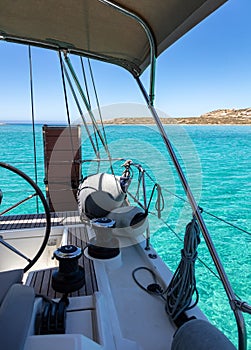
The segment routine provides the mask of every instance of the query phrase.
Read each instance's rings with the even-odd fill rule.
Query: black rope
[[[157,198],[155,206],[156,211],[157,210],[159,220],[161,217],[161,213],[164,209],[164,198],[162,192],[161,186],[158,184],[156,184],[157,194]]]
[[[139,267],[133,270],[132,276],[136,284],[147,293],[159,296],[165,301],[167,314],[171,317],[173,321],[177,322],[179,317],[183,315],[184,312],[193,308],[198,303],[199,295],[196,287],[195,272],[194,266],[197,255],[197,247],[200,242],[200,234],[199,227],[196,221],[195,217],[193,217],[192,221],[187,225],[184,240],[184,247],[181,251],[181,260],[177,269],[168,287],[164,290],[160,283],[158,281],[155,272],[147,267]],[[150,273],[154,282],[147,285],[142,284],[136,276],[136,273],[141,270],[144,270]],[[195,301],[192,304],[192,297],[195,293],[196,297]]]
[[[133,199],[135,203],[137,203],[145,212],[146,210],[146,209],[143,204],[139,201],[137,197],[135,197],[128,189],[127,192],[126,192],[129,197]]]
[[[139,199],[139,193],[141,185],[143,175],[141,171],[139,170],[137,183],[138,183],[137,189],[135,193],[135,199],[136,197],[138,201]]]
[[[201,258],[197,257],[197,259],[201,264],[202,265],[216,278],[221,282],[221,279],[214,270],[205,263]],[[183,240],[171,226],[167,224],[168,223],[161,218],[160,219],[165,226],[173,233],[180,242],[183,242]],[[154,216],[158,216],[153,212],[149,211],[148,213]],[[236,297],[240,299],[242,299],[236,294],[235,292]]]
[[[33,138],[33,146],[34,160],[35,180],[36,185],[38,183],[38,179],[37,160],[36,143],[35,124],[35,120],[34,103],[33,84],[33,79],[32,64],[32,60],[31,47],[30,45],[28,46],[29,62],[30,82],[30,87],[31,107],[32,122]],[[36,208],[38,214],[39,212],[39,210],[38,197],[36,197]]]
[[[176,271],[175,272],[167,290],[167,296],[166,311],[171,318],[175,321],[182,314],[186,311],[194,307],[198,303],[199,297],[196,285],[195,272],[195,263],[197,256],[197,247],[200,242],[199,232],[199,227],[194,217],[191,222],[187,225],[184,240],[184,247],[181,251],[181,260]],[[195,293],[196,299],[192,304],[192,297]]]
[[[157,186],[157,184],[155,184],[152,190],[148,204],[147,209],[148,212],[153,196]],[[159,218],[159,215],[158,216]]]
[[[157,212],[157,215],[160,220],[161,217],[161,213],[164,209],[164,198],[161,190],[161,186],[159,184],[155,183],[151,193],[147,208],[147,211],[149,211],[149,208],[155,191],[157,191],[157,199],[155,204],[155,208]]]
[[[164,290],[160,283],[157,279],[156,273],[152,270],[150,268],[146,267],[142,266],[144,267],[140,267],[136,268],[132,271],[132,275],[133,279],[138,286],[143,290],[148,293],[154,295],[159,296],[166,301],[165,295],[166,291],[167,290]],[[145,271],[149,272],[153,280],[153,283],[151,283],[146,286],[143,285],[136,276],[136,273],[141,270],[145,270]]]

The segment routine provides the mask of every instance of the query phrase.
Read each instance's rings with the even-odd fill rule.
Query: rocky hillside
[[[202,120],[207,124],[251,124],[251,108],[245,108],[243,109],[221,109],[210,112],[207,113],[202,115],[197,119]]]
[[[213,111],[209,112],[198,117],[176,118],[161,118],[163,124],[210,124],[214,125],[215,124],[219,124],[246,125],[251,125],[251,108],[245,108],[243,109],[220,109]],[[116,118],[109,120],[104,121],[105,124],[154,124],[153,118],[147,117],[145,118]]]

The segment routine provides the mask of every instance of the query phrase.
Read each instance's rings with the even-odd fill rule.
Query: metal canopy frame
[[[153,33],[148,23],[142,18],[138,15],[127,9],[126,9],[110,0],[97,0],[108,6],[110,6],[114,9],[124,14],[125,15],[130,17],[140,24],[144,30],[149,42],[150,50],[150,74],[149,95],[149,102],[152,106],[153,105],[154,99],[155,81],[156,61],[157,51],[155,38]],[[138,78],[138,75],[135,76]]]

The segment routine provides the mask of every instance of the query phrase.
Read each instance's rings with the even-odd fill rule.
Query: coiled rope
[[[156,272],[146,267],[139,267],[132,271],[132,276],[136,284],[143,290],[148,293],[162,298],[165,302],[165,308],[167,313],[174,322],[177,321],[180,316],[182,317],[184,312],[193,308],[199,302],[199,295],[196,287],[195,270],[195,263],[197,256],[197,248],[200,241],[200,229],[194,216],[190,223],[186,226],[186,230],[184,238],[184,247],[181,251],[181,260],[175,273],[168,287],[165,289],[161,286],[161,282],[157,277]],[[150,274],[153,281],[154,282],[147,285],[142,284],[137,277],[136,273],[143,270]],[[194,302],[191,301],[194,294],[194,292],[196,297]]]
[[[181,251],[181,260],[175,273],[169,285],[167,290],[167,294],[166,311],[171,318],[175,321],[183,312],[188,310],[192,308],[197,304],[199,299],[199,295],[196,287],[195,270],[195,263],[197,256],[197,248],[200,241],[200,234],[199,227],[194,216],[190,223],[186,226],[186,230],[184,240],[184,247]],[[192,297],[195,292],[196,298],[192,304]]]

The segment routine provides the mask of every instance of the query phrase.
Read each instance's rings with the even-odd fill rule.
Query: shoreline
[[[174,118],[174,120],[170,120],[171,118],[167,120],[163,120],[161,117],[161,121],[164,126],[167,125],[198,125],[196,126],[203,125],[214,125],[218,126],[223,125],[230,125],[228,126],[235,125],[247,125],[245,126],[251,125],[251,118],[247,118],[247,120],[238,120],[237,118],[232,120],[220,120],[220,122],[218,118],[216,121],[213,117],[210,121],[206,120],[203,120],[203,118],[193,118],[193,120],[184,120],[184,118],[181,118],[181,120],[177,120],[177,118]],[[146,120],[146,118],[116,118],[113,120],[104,120],[103,123],[105,125],[155,125],[155,123],[154,119]],[[99,124],[102,122],[98,121],[96,122]],[[194,120],[196,119],[201,119],[199,120]]]
[[[163,125],[169,125],[167,124],[178,125],[251,125],[251,108],[245,108],[241,109],[220,109],[209,112],[201,115],[202,116],[186,117],[174,117],[160,118]],[[131,117],[123,118],[115,117],[115,118],[102,121],[105,124],[115,124],[122,125],[124,124],[131,125],[129,124],[136,125],[145,124],[143,125],[151,124],[155,124],[153,117]]]
[[[233,123],[235,122],[229,123],[163,123],[164,126],[251,126],[251,121],[248,123]],[[152,123],[148,123],[128,122],[130,123],[122,122],[124,123],[117,122],[117,123],[109,121],[103,121],[104,126],[156,126],[156,124],[153,119]],[[27,123],[21,122],[9,122],[11,123],[6,122],[8,123],[0,123],[0,128],[1,126],[12,125],[32,125],[32,123],[30,122],[25,122]],[[64,122],[58,123],[57,122],[53,123],[51,121],[50,125],[54,125],[67,126],[67,123],[62,123]],[[42,125],[49,124],[48,122],[42,123],[40,122],[36,123],[35,121],[35,125],[39,126]],[[97,124],[101,125],[100,121],[97,121]],[[91,122],[87,122],[88,125],[91,125]]]
[[[200,116],[190,117],[172,117],[160,118],[163,125],[205,125],[213,125],[218,126],[222,125],[235,126],[239,125],[246,126],[251,126],[251,108],[244,108],[242,109],[220,109],[209,112]],[[113,117],[115,118],[106,119],[102,120],[104,125],[155,125],[155,121],[153,117]],[[31,124],[31,121],[20,120],[10,121],[2,120],[4,121],[0,121],[0,126],[4,125],[19,124]],[[59,121],[38,121],[35,125],[41,125],[45,124],[52,125],[67,125],[66,120],[65,122]],[[96,120],[97,124],[101,124],[101,120]],[[91,121],[87,121],[87,124],[91,124]]]
[[[230,124],[224,123],[220,123],[222,124],[216,123],[196,123],[167,123],[162,125],[167,126],[167,125],[172,126],[179,126],[177,125],[184,126],[251,126],[251,122],[249,123],[242,124],[234,123],[228,123]],[[154,123],[145,123],[147,124],[141,123],[120,123],[122,124],[116,123],[103,123],[107,126],[155,126],[157,125],[153,122]]]

